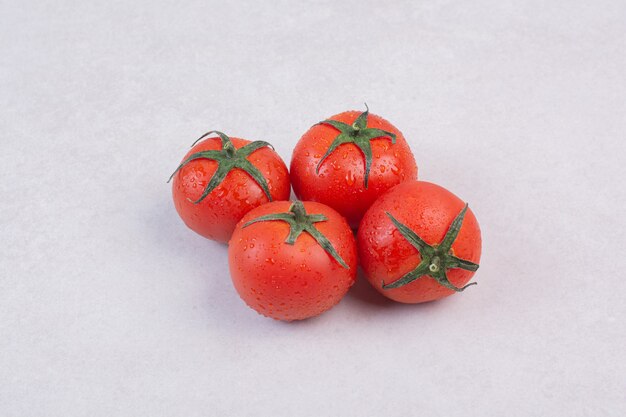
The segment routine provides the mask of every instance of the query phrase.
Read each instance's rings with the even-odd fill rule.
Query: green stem
[[[469,261],[461,259],[453,255],[451,247],[458,236],[468,207],[466,204],[459,214],[454,219],[441,243],[437,245],[429,245],[414,231],[404,224],[399,221],[390,213],[385,212],[400,233],[420,254],[422,260],[418,266],[397,280],[389,284],[382,283],[382,288],[387,290],[404,286],[424,276],[431,276],[441,285],[457,292],[461,292],[471,285],[475,285],[477,283],[471,283],[460,288],[453,285],[449,280],[446,273],[448,269],[458,268],[470,271],[476,271],[479,265]]]
[[[328,219],[324,214],[308,214],[302,202],[296,199],[290,207],[289,212],[285,213],[277,213],[261,216],[246,223],[241,227],[245,228],[255,223],[269,221],[282,221],[288,224],[290,228],[289,233],[285,241],[285,244],[294,245],[299,236],[306,231],[310,236],[314,238],[319,245],[344,268],[349,269],[349,267],[345,262],[325,235],[320,232],[314,225],[315,223],[327,221]]]
[[[222,150],[211,150],[198,152],[193,154],[179,165],[167,182],[169,183],[176,173],[193,160],[202,159],[207,159],[216,161],[218,166],[215,172],[205,188],[200,198],[195,201],[190,200],[193,204],[197,204],[204,200],[226,177],[229,172],[234,169],[239,169],[247,173],[261,188],[269,201],[273,201],[266,178],[247,158],[247,157],[260,148],[267,146],[272,147],[269,143],[262,141],[255,141],[250,143],[239,149],[236,149],[230,138],[224,133],[217,131],[210,131],[201,136],[192,146],[212,134],[216,134],[220,137],[222,145]]]
[[[335,149],[347,143],[352,143],[360,149],[365,159],[364,180],[364,187],[368,189],[368,180],[372,163],[372,154],[370,141],[377,138],[390,137],[393,146],[396,141],[396,134],[379,129],[367,127],[367,121],[369,113],[369,109],[365,103],[366,108],[365,112],[361,113],[351,125],[334,120],[328,119],[317,123],[330,126],[338,130],[339,134],[335,138],[316,166],[316,173],[319,174],[319,169],[328,156],[333,153]]]

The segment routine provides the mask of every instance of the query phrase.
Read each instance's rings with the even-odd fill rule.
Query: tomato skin
[[[249,174],[240,169],[232,169],[222,182],[203,200],[197,204],[191,202],[199,199],[218,166],[217,161],[206,159],[199,159],[190,162],[179,170],[173,177],[172,192],[175,207],[179,215],[188,227],[204,237],[224,243],[228,241],[237,223],[247,212],[267,202],[268,198],[260,187]],[[269,147],[264,147],[252,153],[247,159],[261,171],[267,182],[273,200],[287,200],[290,195],[289,173],[285,164],[278,154]],[[184,156],[183,161],[193,153],[208,150],[220,150],[222,147],[220,139],[214,137],[199,142]],[[231,137],[232,144],[238,149],[251,142],[247,140]]]
[[[396,142],[393,146],[389,137],[376,138],[370,141],[373,157],[368,187],[364,187],[365,161],[362,151],[354,143],[346,143],[335,149],[321,165],[317,175],[316,171],[317,165],[339,132],[331,126],[318,124],[310,128],[301,138],[293,151],[290,168],[293,188],[295,193],[301,200],[321,202],[333,208],[346,218],[352,227],[356,227],[365,212],[378,197],[392,187],[402,182],[417,179],[417,166],[411,150],[401,132],[389,122],[379,116],[370,113],[367,122],[367,127],[385,130],[397,134]],[[329,118],[352,125],[361,112],[355,111],[348,111]]]
[[[454,294],[454,291],[441,285],[430,276],[424,276],[402,287],[390,289],[382,289],[382,280],[388,285],[415,268],[421,260],[419,252],[402,236],[386,214],[388,212],[416,233],[429,245],[439,245],[454,219],[464,207],[465,203],[445,188],[428,182],[416,181],[403,183],[395,187],[376,201],[367,212],[360,223],[357,240],[361,264],[370,284],[386,297],[402,303],[418,303],[436,300]],[[479,225],[472,211],[468,209],[457,238],[452,245],[452,251],[455,256],[478,264],[481,256],[481,234]],[[453,285],[460,287],[469,282],[474,272],[461,269],[449,269],[446,274]]]
[[[357,269],[357,255],[356,242],[352,231],[344,218],[331,208],[322,204],[313,202],[304,202],[304,207],[309,214],[323,214],[329,219],[315,224],[316,228],[325,235],[349,267],[349,269],[344,268],[333,258],[306,232],[301,234],[293,245],[285,244],[290,228],[287,223],[280,221],[268,221],[255,223],[243,228],[246,222],[267,214],[288,212],[292,202],[276,201],[258,207],[246,214],[237,226],[229,243],[229,263],[232,281],[242,300],[250,307],[262,315],[279,320],[291,321],[304,319],[318,315],[336,305],[355,282]]]

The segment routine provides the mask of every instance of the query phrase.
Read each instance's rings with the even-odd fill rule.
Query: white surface
[[[580,2],[440,1],[425,4],[372,2],[245,2],[48,2],[0,2],[0,413],[4,417],[53,416],[548,416],[623,416],[626,411],[625,255],[626,3],[619,1]],[[421,178],[444,185],[469,202],[482,225],[484,245],[477,287],[438,303],[408,307],[383,300],[362,280],[337,307],[316,319],[289,325],[260,317],[241,303],[229,281],[225,246],[207,241],[186,229],[174,211],[166,179],[193,140],[205,130],[216,129],[247,138],[270,140],[287,162],[296,140],[311,124],[346,109],[361,109],[363,101],[403,130],[417,157]]]

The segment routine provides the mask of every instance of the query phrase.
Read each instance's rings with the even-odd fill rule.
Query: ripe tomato
[[[402,182],[417,179],[417,167],[412,153],[401,132],[386,120],[365,110],[365,112],[349,111],[338,114],[311,127],[300,139],[293,152],[290,169],[295,194],[301,199],[320,202],[332,207],[345,217],[352,227],[356,227],[364,213],[379,196],[392,187]]]
[[[481,235],[478,222],[472,212],[463,201],[444,188],[428,182],[415,181],[399,184],[375,202],[363,217],[358,232],[358,248],[362,266],[370,283],[385,296],[396,301],[407,303],[417,303],[436,300],[464,290],[470,284],[466,285],[477,269],[481,254]]]
[[[289,198],[290,192],[289,174],[285,164],[269,143],[261,141],[252,142],[237,138],[230,138],[221,132],[211,131],[201,137],[187,154],[170,179],[173,178],[172,193],[177,212],[188,227],[204,237],[227,243],[238,221],[248,212],[254,208],[271,200],[285,200]],[[219,137],[207,137],[214,133]]]
[[[238,224],[229,243],[229,262],[231,275],[235,288],[247,305],[261,314],[275,319],[288,321],[308,318],[322,313],[337,304],[355,281],[357,268],[357,250],[353,233],[344,218],[331,208],[319,203],[277,201],[260,206],[247,213]]]

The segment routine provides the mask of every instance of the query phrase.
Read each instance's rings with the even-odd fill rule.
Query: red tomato
[[[344,218],[331,208],[319,203],[277,201],[260,206],[246,214],[237,226],[229,243],[229,262],[231,275],[235,288],[247,305],[261,314],[275,319],[288,321],[308,318],[322,313],[337,304],[355,281],[357,268],[357,253],[354,235]]]
[[[201,137],[203,140],[192,147],[173,176],[172,194],[177,212],[188,227],[206,238],[227,243],[238,221],[250,210],[272,200],[288,200],[290,193],[289,174],[285,163],[267,142],[258,141],[254,142],[237,138],[230,138],[221,132],[210,132]],[[212,133],[216,133],[219,137],[204,138]]]
[[[386,120],[376,115],[366,112],[349,111],[334,116],[311,127],[300,139],[293,152],[290,170],[295,194],[301,199],[320,202],[332,207],[345,217],[352,227],[356,227],[364,213],[379,196],[392,187],[402,182],[417,179],[417,167],[412,153],[401,132]]]
[[[417,303],[436,300],[464,290],[477,268],[481,253],[481,235],[479,225],[474,215],[460,199],[444,188],[428,182],[415,181],[400,184],[384,195],[373,204],[362,219],[358,232],[358,245],[360,260],[368,280],[377,290],[390,299],[405,303]]]

